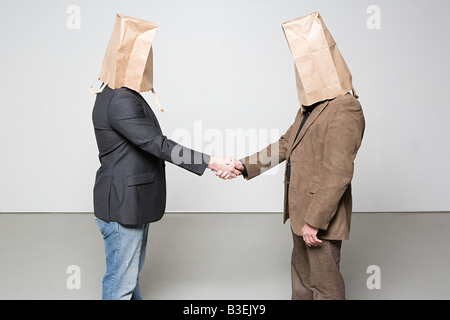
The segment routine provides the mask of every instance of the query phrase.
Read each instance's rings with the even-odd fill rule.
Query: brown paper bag
[[[352,83],[352,76],[332,36],[325,25],[319,13],[318,12],[284,23],[282,27],[294,59],[295,65],[298,98],[302,106],[309,106],[321,101],[338,97],[352,91],[355,97],[358,98],[354,90]]]
[[[105,55],[100,73],[99,79],[113,89],[122,87],[126,87],[138,92],[152,91],[154,95],[156,103],[162,112],[163,111],[153,87],[153,58],[152,43],[158,26],[151,22],[134,18],[117,13],[114,29]]]

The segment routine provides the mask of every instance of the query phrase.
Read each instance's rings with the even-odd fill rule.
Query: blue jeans
[[[96,223],[104,239],[106,259],[106,272],[104,275],[102,285],[102,300],[142,300],[139,284],[139,274],[144,264],[147,240],[148,236],[148,224],[135,226],[125,226],[116,222],[108,222],[95,218]]]

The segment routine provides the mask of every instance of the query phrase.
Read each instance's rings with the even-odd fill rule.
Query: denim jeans
[[[104,275],[102,285],[102,300],[142,300],[139,284],[139,274],[144,264],[147,240],[148,236],[148,224],[135,226],[127,226],[114,222],[108,222],[95,218],[96,223],[102,235],[104,240],[106,259],[106,272]]]

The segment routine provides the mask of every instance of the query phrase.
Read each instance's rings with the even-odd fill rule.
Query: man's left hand
[[[305,242],[308,246],[309,247],[313,246],[314,247],[318,246],[322,244],[321,240],[317,238],[317,236],[319,229],[313,227],[306,223],[302,230],[303,238]]]

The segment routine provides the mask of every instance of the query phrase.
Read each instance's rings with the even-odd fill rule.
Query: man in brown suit
[[[358,101],[350,93],[331,100],[322,101],[308,108],[302,107],[298,113],[295,122],[279,140],[258,153],[241,160],[245,167],[243,175],[248,180],[253,179],[277,164],[287,161],[285,179],[284,223],[290,218],[294,241],[292,260],[292,299],[345,299],[344,283],[339,268],[341,242],[349,239],[352,208],[352,198],[351,183],[353,176],[355,158],[363,137],[365,123],[362,109]]]
[[[352,196],[351,183],[354,171],[354,161],[361,144],[365,128],[365,121],[362,109],[354,91],[350,73],[323,21],[317,13],[282,24],[285,34],[295,59],[298,93],[301,107],[293,124],[278,141],[259,152],[240,161],[244,164],[243,175],[248,181],[286,160],[284,212],[284,223],[290,218],[294,244],[291,263],[292,287],[292,299],[330,299],[341,300],[345,299],[345,286],[340,270],[340,253],[342,241],[349,239],[352,209]],[[311,70],[317,70],[317,74],[311,74]],[[334,59],[326,60],[329,55]],[[322,40],[326,45],[319,45]],[[348,93],[353,90],[354,96]]]

